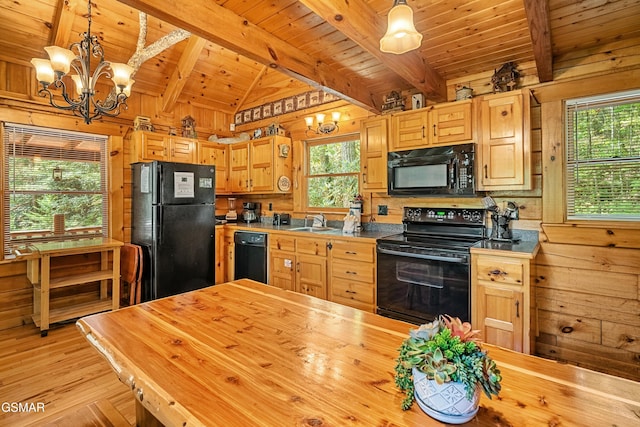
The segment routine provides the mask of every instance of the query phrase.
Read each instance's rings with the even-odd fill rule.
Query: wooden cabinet
[[[224,238],[224,227],[221,225],[216,225],[215,228],[215,256],[214,260],[215,266],[215,284],[223,283],[227,281],[225,273],[225,258],[226,248]]]
[[[391,118],[391,134],[389,144],[389,151],[399,151],[427,147],[433,145],[445,145],[470,142],[474,140],[473,129],[474,125],[473,106],[472,100],[466,100],[440,104],[421,109],[393,114]]]
[[[35,325],[40,328],[42,336],[46,336],[51,323],[55,323],[68,320],[103,311],[119,309],[120,281],[120,249],[122,242],[106,238],[96,238],[76,241],[63,241],[37,244],[33,245],[39,255],[27,259],[27,277],[34,288],[33,300],[34,308],[33,320]],[[71,302],[64,306],[58,306],[54,309],[50,308],[51,290],[67,287],[76,287],[81,288],[95,282],[100,282],[99,300],[81,303]],[[68,270],[68,257],[76,255],[85,255],[95,253],[100,253],[100,260],[98,268],[90,271],[83,267],[77,272]]]
[[[224,233],[223,241],[224,249],[224,273],[225,281],[230,281],[234,280],[235,266],[234,264],[235,260],[235,247],[234,236],[235,230],[230,228],[225,228]]]
[[[234,193],[256,193],[260,194],[271,193],[291,193],[291,159],[290,152],[291,142],[289,138],[278,136],[271,136],[246,142],[231,144],[229,148],[229,190]]]
[[[490,191],[495,190],[527,190],[532,188],[531,167],[530,92],[524,88],[523,90],[484,96],[480,102],[480,118],[478,160],[478,190]]]
[[[507,253],[500,251],[500,255],[475,254],[472,249],[471,264],[471,279],[472,323],[474,327],[480,330],[483,341],[520,352],[529,353],[533,350],[531,318],[532,304],[530,280],[531,272],[530,258],[510,257]]]
[[[360,146],[361,168],[361,175],[362,179],[361,186],[362,191],[387,191],[387,151],[388,129],[388,121],[387,117],[376,117],[361,121],[361,127]]]
[[[216,195],[228,193],[228,176],[229,168],[228,151],[229,145],[205,141],[198,141],[197,146],[197,163],[207,165],[215,165],[215,189]]]
[[[374,312],[376,304],[375,298],[376,288],[376,252],[375,243],[361,242],[337,239],[332,241],[330,269],[329,294],[329,300],[364,310]]]
[[[271,234],[269,238],[270,256],[270,273],[269,284],[285,289],[302,293],[323,299],[327,299],[327,246],[328,240],[320,238],[314,238],[300,237],[288,234]]]
[[[172,161],[184,163],[195,163],[196,159],[196,140],[192,139],[173,136],[167,136],[152,132],[142,131],[133,131],[131,138],[130,159],[131,163],[142,161],[151,161],[155,160],[162,161]]]

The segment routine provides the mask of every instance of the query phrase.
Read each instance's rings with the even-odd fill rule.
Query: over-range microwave
[[[475,143],[408,150],[388,153],[388,194],[400,196],[438,196],[463,197],[475,195],[475,175],[474,171],[475,151]]]

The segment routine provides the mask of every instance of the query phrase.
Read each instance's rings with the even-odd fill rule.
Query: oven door
[[[377,249],[377,312],[382,315],[416,324],[428,323],[441,314],[447,314],[465,321],[470,321],[470,299],[469,254],[442,251],[434,252],[420,248],[411,248],[406,245],[400,245],[379,243]]]

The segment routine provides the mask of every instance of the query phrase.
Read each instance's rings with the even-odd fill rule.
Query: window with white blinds
[[[23,125],[5,123],[3,133],[3,194],[4,254],[10,254],[14,248],[23,247],[35,242],[108,236],[107,136],[96,135]]]
[[[610,220],[640,220],[640,91],[630,91],[602,96],[567,100],[566,105],[566,138],[567,148],[566,169],[566,189],[567,219]]]

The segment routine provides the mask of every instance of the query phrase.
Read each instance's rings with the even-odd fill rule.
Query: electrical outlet
[[[378,215],[388,215],[388,209],[387,205],[378,205]]]

